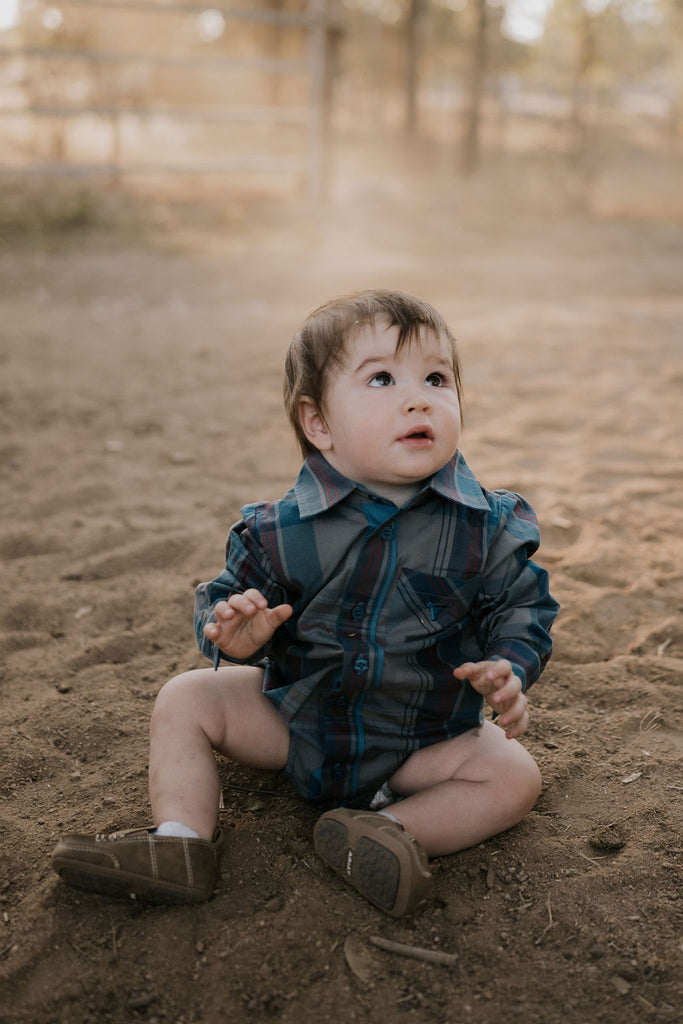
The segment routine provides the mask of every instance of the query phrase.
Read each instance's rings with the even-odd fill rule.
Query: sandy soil
[[[681,268],[683,232],[670,223],[517,213],[502,219],[488,208],[427,194],[407,211],[370,190],[339,206],[336,218],[224,219],[216,230],[137,241],[99,233],[12,240],[0,254],[2,337],[2,609],[0,832],[0,1020],[7,1023],[293,1021],[568,1024],[675,1022],[683,1010],[683,931],[681,927],[683,584]],[[543,769],[544,790],[536,808],[519,828],[460,855],[435,862],[435,899],[410,920],[393,922],[344,887],[316,859],[310,840],[315,816],[279,777],[222,766],[228,839],[220,888],[208,905],[155,910],[81,894],[63,885],[49,869],[49,854],[61,832],[107,830],[147,822],[147,722],[155,695],[169,675],[199,665],[191,624],[193,586],[221,569],[224,536],[243,502],[281,495],[297,473],[298,459],[280,408],[280,364],[289,336],[307,311],[332,293],[370,285],[402,286],[430,300],[447,315],[461,342],[467,400],[463,451],[485,484],[521,490],[539,510],[544,537],[541,555],[562,605],[553,661],[534,691],[528,745]],[[457,955],[450,966],[429,964],[378,949],[372,935]]]

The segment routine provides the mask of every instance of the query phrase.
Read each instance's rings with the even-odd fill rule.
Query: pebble
[[[605,826],[599,826],[593,830],[589,837],[590,844],[594,849],[602,851],[614,851],[622,848],[626,844],[626,839],[623,833],[618,826],[607,825]]]
[[[625,979],[619,975],[613,975],[611,980],[618,993],[623,996],[627,994],[630,991],[631,987],[630,983]]]
[[[148,992],[135,996],[131,997],[125,1002],[126,1009],[135,1010],[143,1010],[150,1006],[157,998],[155,993]]]

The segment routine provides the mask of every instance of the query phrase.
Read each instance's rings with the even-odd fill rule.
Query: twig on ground
[[[535,941],[535,945],[539,945],[549,930],[556,926],[557,922],[553,918],[550,897],[548,896],[546,903],[549,921],[541,934]]]
[[[379,936],[369,936],[370,943],[386,951],[425,962],[449,966],[454,965],[458,959],[458,955],[413,946],[389,940]]]
[[[600,866],[600,860],[592,858],[580,851],[577,851],[582,858],[586,860],[590,863],[595,865]],[[605,859],[604,857],[600,859]]]

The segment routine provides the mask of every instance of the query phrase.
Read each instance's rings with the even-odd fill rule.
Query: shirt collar
[[[294,492],[302,519],[310,518],[331,508],[343,500],[360,487],[332,467],[319,451],[307,456],[294,487]],[[474,509],[488,511],[489,505],[482,489],[459,450],[452,459],[434,475],[420,494],[424,495],[426,488],[430,489],[447,499]]]
[[[312,517],[336,505],[354,491],[357,485],[334,469],[319,451],[308,456],[302,467],[294,488],[294,492],[299,508],[301,519]]]
[[[456,451],[455,456],[431,478],[428,486],[437,493],[448,499],[476,510],[489,511],[489,504],[481,486],[465,461],[460,451]]]

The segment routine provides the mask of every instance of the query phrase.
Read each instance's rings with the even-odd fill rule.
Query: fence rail
[[[235,68],[282,74],[306,73],[310,71],[310,63],[306,61],[292,61],[269,58],[237,58],[220,55],[206,55],[156,54],[97,51],[77,48],[69,49],[41,47],[0,48],[0,57],[40,58],[51,60],[75,61],[80,60],[95,64],[126,64],[142,62],[148,64],[173,66]]]
[[[106,118],[125,116],[143,119],[170,118],[175,120],[208,123],[231,123],[254,124],[260,123],[309,124],[311,114],[308,108],[251,107],[228,109],[161,107],[113,106],[71,106],[31,104],[20,106],[0,106],[0,117],[8,118],[31,114],[37,116],[64,118],[75,118],[87,116],[96,116]]]
[[[304,159],[255,157],[224,157],[225,159],[193,165],[190,161],[183,165],[170,163],[140,164],[128,164],[123,171],[133,175],[158,174],[170,174],[174,175],[191,174],[213,174],[285,171],[293,173],[306,171],[306,163]],[[122,173],[121,165],[115,163],[83,164],[73,162],[68,164],[52,163],[38,163],[22,168],[0,166],[0,177],[16,176],[19,172],[22,176],[35,177],[45,176],[78,177],[89,176],[118,178]]]
[[[208,8],[208,3],[196,4],[177,2],[173,0],[157,0],[157,2],[145,2],[145,0],[61,0],[62,5],[86,7],[89,9],[134,10],[146,13],[173,14],[203,14]],[[284,26],[303,27],[311,23],[311,11],[304,13],[265,10],[253,10],[225,7],[211,3],[210,9],[220,14],[227,20],[236,20]]]

